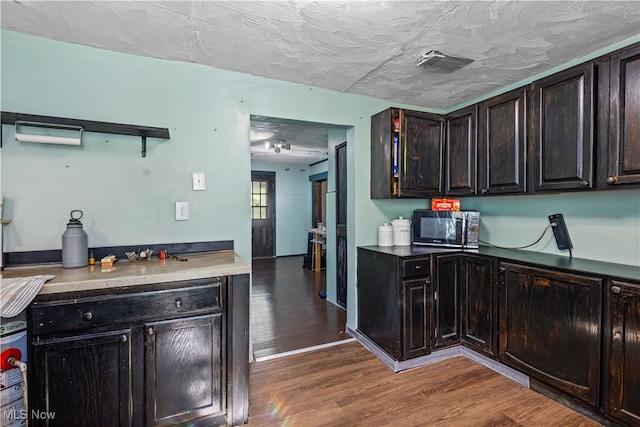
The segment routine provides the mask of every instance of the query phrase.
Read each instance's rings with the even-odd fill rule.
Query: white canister
[[[387,223],[383,223],[385,224],[378,226],[378,246],[394,246],[394,236],[393,227]]]
[[[411,246],[411,221],[400,216],[399,218],[391,221],[393,229],[393,235],[394,245],[399,246]]]

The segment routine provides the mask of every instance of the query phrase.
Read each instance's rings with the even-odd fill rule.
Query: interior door
[[[251,193],[252,233],[252,258],[259,258],[272,257],[275,255],[274,250],[274,245],[275,199],[275,172],[252,172]]]
[[[336,249],[336,260],[337,270],[336,293],[337,291],[336,300],[341,307],[346,308],[347,302],[347,149],[346,142],[336,146]]]

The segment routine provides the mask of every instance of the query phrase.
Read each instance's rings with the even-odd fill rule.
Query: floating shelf
[[[7,225],[11,223],[11,220],[0,220],[0,224],[5,225]]]
[[[142,157],[146,157],[146,138],[149,137],[163,139],[170,139],[169,129],[164,128],[125,124],[76,119],[10,112],[1,111],[1,123],[13,125],[17,121],[23,121],[48,124],[59,124],[82,127],[85,131],[90,132],[125,135],[142,137],[142,147],[141,151]]]

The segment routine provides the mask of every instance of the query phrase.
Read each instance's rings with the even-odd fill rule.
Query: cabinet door
[[[526,192],[526,119],[527,103],[526,90],[522,88],[490,99],[480,104],[479,109],[479,118],[478,189],[479,194],[495,194],[522,193]]]
[[[472,106],[447,115],[446,120],[446,155],[445,168],[446,172],[445,187],[445,194],[466,196],[476,194],[477,188],[477,106]]]
[[[464,256],[461,268],[462,273],[461,288],[461,341],[467,346],[490,357],[495,357],[495,348],[497,327],[496,322],[496,290],[493,279],[493,260],[489,258],[470,256]]]
[[[527,374],[595,406],[599,404],[599,390],[601,354],[601,323],[602,279],[501,262],[500,343],[499,360]]]
[[[610,77],[610,116],[609,133],[609,158],[607,184],[614,186],[622,184],[640,184],[640,95],[640,46],[636,45],[632,48],[624,50],[620,53],[611,57]]]
[[[425,113],[420,113],[401,109],[401,152],[399,168],[399,197],[425,197],[442,194],[442,175],[444,122],[442,117]]]
[[[149,323],[145,325],[146,337],[145,363],[146,393],[145,409],[147,426],[166,426],[186,423],[201,417],[217,418],[212,423],[225,423],[226,393],[222,338],[222,313],[212,315]]]
[[[611,416],[630,425],[640,425],[640,285],[634,286],[613,280],[610,287],[611,350],[609,371],[610,375],[609,408]]]
[[[132,335],[130,329],[99,333],[91,333],[62,338],[55,338],[32,341],[33,356],[29,358],[35,363],[30,364],[29,388],[31,392],[29,401],[31,409],[36,409],[38,413],[51,414],[52,419],[42,420],[32,419],[29,425],[62,426],[90,425],[101,426],[132,426]]]
[[[532,84],[533,126],[532,130],[535,165],[534,190],[561,190],[591,188],[593,184],[593,141],[594,137],[593,64],[589,63],[560,72]]]
[[[406,280],[402,282],[403,297],[402,295],[403,313],[403,356],[401,360],[405,360],[430,353],[430,324],[429,320],[430,306],[430,278],[422,278],[424,279]]]
[[[459,285],[459,255],[436,256],[436,273],[434,285],[434,328],[435,332],[434,343],[434,348],[444,347],[459,343],[459,313],[458,309],[459,303],[458,293]]]

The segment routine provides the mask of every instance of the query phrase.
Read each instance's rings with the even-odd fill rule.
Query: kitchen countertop
[[[46,282],[38,294],[47,294],[102,289],[195,279],[210,277],[246,274],[251,273],[251,266],[232,251],[221,251],[207,254],[193,254],[182,256],[189,261],[181,262],[171,258],[164,260],[156,258],[146,261],[131,262],[127,260],[118,260],[111,269],[102,269],[99,260],[96,265],[76,268],[63,268],[59,265],[32,266],[8,268],[3,271],[0,277],[7,278],[26,277],[36,275],[55,275],[55,278]]]
[[[506,249],[486,246],[481,246],[477,249],[464,249],[423,246],[392,246],[386,247],[373,245],[358,247],[360,248],[403,257],[449,253],[461,253],[476,254],[499,258],[504,261],[522,262],[547,268],[561,269],[578,273],[584,273],[593,274],[626,280],[640,281],[640,267],[636,266],[584,259],[523,250]]]

